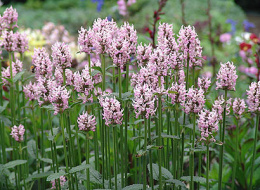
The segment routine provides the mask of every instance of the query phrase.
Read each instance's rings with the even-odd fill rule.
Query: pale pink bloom
[[[3,16],[2,16],[5,27],[6,28],[11,30],[15,28],[15,27],[19,27],[17,25],[18,18],[18,14],[15,8],[14,10],[12,6],[10,8],[6,8],[6,9],[3,14]]]
[[[83,27],[80,28],[82,29],[78,31],[79,35],[78,40],[78,44],[80,52],[84,52],[88,54],[90,54],[91,53],[93,48],[91,36],[90,32],[89,32],[91,29],[88,30],[83,28]]]
[[[14,78],[17,74],[23,70],[23,63],[19,60],[18,59],[14,62],[12,62],[12,77]],[[2,78],[3,84],[8,85],[10,85],[10,82],[6,79],[11,79],[10,70],[10,66],[6,67],[8,68],[3,68],[2,71]]]
[[[12,130],[10,135],[14,138],[14,140],[18,142],[22,142],[24,140],[24,136],[25,130],[23,125],[21,124],[17,127],[16,125],[12,127]]]
[[[236,98],[235,98],[233,102],[233,113],[237,116],[235,117],[240,118],[243,113],[245,112],[246,106],[244,99]]]
[[[185,83],[180,83],[179,85],[176,81],[176,83],[173,83],[171,87],[169,88],[167,92],[168,92],[168,96],[171,98],[171,102],[172,104],[181,103],[179,104],[184,105],[186,93],[186,90]]]
[[[218,116],[218,118],[221,122],[223,119],[223,115],[222,117],[224,110],[225,106],[226,108],[226,115],[229,115],[230,113],[230,109],[232,102],[231,103],[232,99],[231,98],[226,101],[226,107],[225,104],[225,100],[223,96],[224,95],[222,95],[218,97],[215,101],[212,107],[212,110],[215,110]]]
[[[210,86],[211,82],[211,80],[209,78],[205,77],[200,78],[199,76],[198,80],[198,84],[199,88],[203,89],[205,93],[207,91]]]
[[[17,46],[16,51],[20,53],[23,53],[28,50],[29,46],[28,48],[28,40],[26,34],[21,33],[17,32],[14,34],[16,34]]]
[[[247,97],[248,109],[250,112],[254,112],[258,113],[260,110],[260,80],[258,83],[254,82],[253,81],[249,87],[249,90],[247,90]]]
[[[60,185],[62,188],[65,184],[66,180],[65,176],[61,176],[60,179]],[[51,189],[56,189],[56,183],[54,179],[53,181],[51,181],[52,186]],[[57,179],[56,181],[58,181]]]
[[[151,44],[146,45],[145,43],[143,47],[142,43],[141,42],[141,44],[137,46],[137,51],[136,55],[137,63],[139,67],[144,66],[146,66],[150,58],[151,52],[152,54],[153,49],[151,45]]]
[[[220,38],[220,42],[225,43],[229,42],[231,40],[232,36],[230,33],[223,33],[225,34],[221,34],[219,40]]]
[[[193,85],[190,89],[189,87],[187,94],[186,92],[186,98],[184,106],[184,111],[186,114],[193,113],[197,114],[198,113],[203,109],[205,103],[205,99],[204,92],[202,89],[193,88]]]
[[[79,130],[86,131],[95,131],[96,127],[96,121],[95,116],[91,115],[90,115],[86,112],[82,114],[78,117],[77,121],[79,129]]]
[[[71,67],[72,58],[69,47],[68,45],[64,43],[56,42],[52,47],[52,51],[53,65],[61,69],[65,69]]]
[[[4,49],[9,52],[13,52],[16,51],[17,47],[17,36],[14,32],[13,34],[13,31],[3,31],[2,37],[1,46],[4,46]]]

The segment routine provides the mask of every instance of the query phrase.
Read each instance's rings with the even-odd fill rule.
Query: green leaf
[[[169,89],[168,93],[173,94],[178,94],[178,92],[170,90]]]
[[[197,176],[193,176],[193,181],[195,182],[202,183],[206,183],[206,178]],[[182,176],[180,179],[184,181],[189,182],[191,181],[191,176]]]
[[[53,136],[51,130],[49,131],[48,140],[53,141],[54,139],[58,133],[59,132],[59,128],[53,128]]]
[[[133,123],[136,125],[139,123],[144,121],[144,119],[140,119],[138,120],[137,120]]]
[[[10,118],[5,117],[7,116],[1,115],[0,114],[0,119],[3,123],[4,121],[5,126],[11,126],[12,123],[11,122],[9,119]]]
[[[91,167],[89,166],[91,165],[85,164],[81,164],[81,165],[74,167],[72,167],[69,171],[69,173],[73,173],[78,172],[84,170]]]
[[[90,175],[90,181],[93,183],[98,184],[102,184],[102,175],[97,171],[92,168],[89,169]]]
[[[27,160],[14,160],[16,161],[11,161],[5,164],[4,163],[4,168],[9,169],[9,168],[13,168],[19,165],[21,165],[27,163]]]
[[[6,108],[9,103],[8,101],[4,101],[4,102],[3,106],[0,106],[0,113],[2,113]]]
[[[50,111],[54,110],[54,108],[52,104],[48,105],[41,106],[42,109],[52,110]]]
[[[32,179],[36,179],[43,178],[50,176],[52,173],[53,175],[53,171],[46,171],[48,172],[38,173],[34,174],[30,176]]]
[[[29,142],[28,140],[27,146],[27,150],[30,156],[35,159],[36,157],[36,144],[34,140],[30,140]]]
[[[152,164],[153,174],[153,178],[156,180],[160,179],[159,178],[159,166],[156,164]],[[166,168],[162,167],[161,169],[162,173],[162,177],[165,179],[172,179],[173,177],[173,176]],[[150,173],[150,164],[148,164],[147,167]]]
[[[25,70],[24,70],[20,72],[14,76],[13,81],[14,83],[21,79],[22,76],[25,72]]]
[[[53,173],[47,177],[47,181],[52,181],[61,177],[62,175],[63,177],[66,173],[63,171],[61,171],[57,173]]]
[[[48,158],[39,158],[40,160],[46,163],[52,164],[52,160]]]
[[[173,179],[169,179],[164,182],[168,183],[172,183],[175,184],[176,187],[179,187],[180,186],[182,190],[186,190],[187,189],[184,183],[179,180]]]
[[[108,70],[112,68],[116,68],[118,66],[114,65],[111,65],[107,67],[106,70]]]
[[[175,140],[179,140],[180,138],[177,136],[170,135],[164,134],[162,134],[161,137],[164,138],[170,138]]]
[[[122,189],[123,190],[142,190],[143,188],[143,184],[132,184],[134,185],[127,186]]]
[[[101,67],[94,66],[92,67],[91,68],[98,71],[102,74],[103,73]]]
[[[117,179],[118,183],[121,183],[121,174],[117,174]],[[112,183],[115,183],[115,177],[114,177],[111,179]],[[127,173],[127,178],[131,176],[131,174],[129,173]],[[125,176],[125,175],[124,174],[124,176]]]
[[[132,141],[138,139],[143,139],[145,137],[141,136],[136,136],[138,137],[132,137],[131,139]]]
[[[58,145],[60,146],[56,146],[56,149],[62,149],[63,147],[63,145]],[[51,150],[51,148],[47,148],[46,147],[45,152],[50,152]]]

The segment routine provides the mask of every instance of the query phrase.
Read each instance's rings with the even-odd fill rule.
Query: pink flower
[[[119,14],[124,16],[127,15],[127,6],[125,0],[118,0],[117,2],[118,6]]]
[[[14,33],[16,34],[17,46],[16,51],[20,53],[23,53],[28,50],[29,46],[28,48],[28,40],[26,34],[22,34],[18,32]]]
[[[148,63],[148,67],[152,67],[151,66],[155,69],[156,73],[156,75],[161,76],[166,76],[168,74],[169,64],[169,56],[166,55],[164,51],[158,48],[156,48],[150,56],[150,59]]]
[[[29,98],[30,101],[37,100],[38,100],[41,92],[39,90],[37,83],[31,83],[31,80],[28,85],[23,86],[23,92],[25,93],[25,97]]]
[[[66,180],[65,176],[60,176],[60,185],[62,188],[65,184]],[[52,181],[51,182],[52,186],[51,189],[56,189],[56,187],[55,180],[54,180]]]
[[[233,113],[237,116],[235,117],[240,118],[243,113],[245,112],[246,106],[244,99],[236,98],[235,98],[233,102]]]
[[[200,42],[198,38],[197,37],[197,33],[195,32],[195,28],[190,26],[184,27],[186,26],[182,26],[179,32],[178,39],[180,49],[183,53],[183,59],[186,60],[189,58],[189,67],[202,66],[202,62],[200,58],[202,58],[202,47],[200,46]]]
[[[223,119],[222,115],[224,111],[224,106],[225,108],[226,107],[226,115],[229,115],[230,113],[230,109],[232,102],[231,104],[232,99],[231,98],[227,100],[226,105],[226,106],[225,105],[225,100],[223,96],[224,95],[222,95],[218,97],[215,101],[212,107],[213,110],[215,110],[218,116],[218,118],[221,122]]]
[[[86,112],[82,114],[78,117],[77,121],[78,123],[79,130],[88,131],[95,131],[96,127],[96,123],[95,116],[91,115],[90,115]]]
[[[71,67],[72,57],[69,48],[69,46],[64,43],[57,42],[51,47],[52,51],[53,65],[61,69],[65,69]]]
[[[179,85],[176,81],[175,84],[174,82],[170,88],[169,87],[167,94],[168,92],[168,96],[171,98],[171,102],[172,104],[181,103],[179,104],[184,105],[186,93],[186,90],[185,83],[180,83]]]
[[[150,88],[149,88],[147,84],[142,85],[144,86],[137,85],[134,89],[134,95],[133,106],[135,110],[136,117],[137,119],[139,115],[145,115],[146,118],[148,119],[148,118],[156,113],[156,109],[155,104],[156,98],[157,97],[153,96],[153,90]]]
[[[199,76],[198,80],[198,84],[199,88],[203,89],[205,93],[207,91],[210,86],[211,82],[211,80],[209,78],[205,77],[200,78]]]
[[[10,135],[16,140],[14,141],[20,142],[24,140],[23,135],[24,137],[25,130],[23,125],[21,124],[17,127],[16,125],[12,127],[12,130]]]
[[[249,87],[249,90],[247,90],[247,99],[248,107],[250,112],[259,112],[260,110],[260,80],[258,83],[254,82],[253,81]]]
[[[19,60],[17,58],[16,62],[12,62],[12,77],[15,77],[17,73],[21,72],[23,69],[23,63]],[[7,85],[11,85],[10,84],[7,80],[7,79],[11,79],[10,70],[10,66],[6,67],[8,68],[3,68],[2,71],[2,78],[3,84]]]
[[[40,76],[50,78],[52,76],[53,66],[53,65],[49,57],[49,54],[47,53],[45,48],[35,48],[34,51],[34,53],[32,57],[32,63],[35,67],[35,75],[36,79],[40,77]]]
[[[230,90],[235,90],[236,80],[239,77],[236,74],[236,68],[233,64],[232,62],[228,62],[223,64],[221,62],[221,67],[217,75],[217,79],[216,86],[217,84],[216,91],[217,89]]]
[[[150,58],[151,52],[152,54],[153,49],[151,45],[151,44],[146,45],[145,43],[143,47],[142,43],[141,42],[141,44],[137,46],[137,51],[136,55],[137,63],[139,67],[144,66],[146,66]]]
[[[69,97],[69,92],[67,90],[64,86],[59,86],[55,88],[50,92],[49,101],[53,104],[54,108],[54,115],[56,115],[60,112],[62,112],[68,108],[68,102],[70,95]]]
[[[213,131],[214,132],[218,131],[218,123],[219,123],[217,114],[214,110],[210,112],[209,110],[204,109],[197,115],[199,115],[198,124],[199,129],[201,133],[201,137],[200,141],[201,140],[207,141],[209,137],[210,138],[209,140],[214,142],[216,141],[213,135]]]
[[[225,43],[229,42],[231,40],[232,36],[230,33],[223,33],[225,34],[221,34],[219,40],[220,38],[220,42]]]
[[[2,17],[5,24],[5,28],[12,30],[13,29],[16,27],[18,27],[17,24],[18,18],[18,14],[15,8],[14,10],[11,5],[11,7],[10,8],[6,8],[6,9],[3,14],[3,17]]]
[[[99,101],[102,108],[103,106],[103,118],[105,121],[105,123],[107,126],[117,124],[121,125],[122,124],[123,116],[123,110],[121,110],[121,106],[120,102],[113,97],[111,98],[107,97],[103,98],[104,97],[99,97]]]
[[[91,35],[90,31],[91,29],[88,30],[83,28],[83,27],[80,28],[82,29],[77,32],[79,32],[78,43],[79,48],[80,52],[84,52],[88,54],[90,54],[93,48],[92,42]]]
[[[1,46],[4,46],[4,49],[9,52],[13,52],[16,51],[17,47],[17,36],[14,32],[13,34],[13,31],[3,31],[2,37],[3,39],[1,43]]]
[[[197,89],[192,86],[188,91],[186,94],[186,100],[184,106],[184,110],[186,114],[193,113],[198,113],[203,109],[205,102],[204,91],[201,89]]]

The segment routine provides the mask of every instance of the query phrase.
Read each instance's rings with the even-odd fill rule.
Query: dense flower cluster
[[[25,97],[29,98],[30,101],[37,100],[39,99],[40,93],[38,86],[38,84],[36,83],[32,83],[30,80],[29,84],[28,84],[24,86],[23,87],[23,92],[25,93]]]
[[[17,45],[16,51],[20,53],[23,53],[28,50],[28,40],[26,34],[22,33],[16,32],[16,38],[17,42],[16,47]]]
[[[96,127],[96,121],[95,116],[91,115],[90,115],[86,112],[82,114],[78,117],[77,121],[78,123],[79,130],[86,131],[95,131]]]
[[[66,180],[65,176],[60,176],[59,180],[60,178],[60,185],[62,188],[65,184]],[[51,182],[52,186],[51,189],[56,189],[56,184],[55,180],[52,180]]]
[[[14,138],[15,141],[20,142],[24,140],[24,136],[25,130],[24,126],[21,124],[17,127],[16,125],[12,127],[12,130],[10,135]]]
[[[203,109],[205,102],[204,91],[201,89],[199,89],[191,87],[192,88],[189,88],[187,93],[186,96],[186,100],[184,106],[184,110],[186,114],[193,113],[198,113]]]
[[[226,101],[226,106],[225,105],[225,100],[223,95],[222,95],[218,97],[215,101],[212,107],[213,110],[215,110],[218,116],[218,118],[221,122],[223,119],[222,114],[223,116],[224,108],[226,107],[226,115],[229,115],[230,113],[230,109],[232,102],[231,104],[232,99],[231,98]]]
[[[121,106],[120,102],[113,97],[109,98],[110,97],[105,97],[105,98],[101,96],[100,98],[99,96],[99,101],[102,108],[103,106],[103,118],[105,121],[105,123],[107,126],[117,124],[121,125],[122,124],[123,116],[123,110],[121,110]]]
[[[9,52],[16,51],[17,45],[17,37],[15,33],[12,32],[14,31],[3,31],[2,36],[1,46],[3,46],[5,50]]]
[[[69,97],[69,92],[67,90],[64,86],[59,86],[55,88],[50,92],[49,99],[52,104],[53,104],[54,108],[54,115],[56,115],[60,112],[62,112],[66,109],[68,108],[68,100],[70,96]]]
[[[184,105],[186,93],[185,83],[180,83],[179,85],[176,81],[176,83],[171,84],[173,85],[168,89],[168,95],[171,99],[171,103],[173,104],[180,103],[182,105]]]
[[[244,99],[236,98],[235,98],[232,105],[233,111],[233,113],[237,116],[235,117],[240,118],[243,113],[245,112],[246,106]]]
[[[6,9],[3,14],[2,19],[2,20],[4,23],[4,27],[11,30],[17,27],[18,27],[17,24],[18,18],[18,14],[15,8],[14,10],[12,6],[11,7]]]
[[[35,48],[34,51],[34,53],[32,57],[32,63],[34,66],[35,75],[36,79],[40,77],[40,76],[48,78],[52,77],[53,65],[45,48]]]
[[[236,80],[238,77],[236,73],[236,68],[231,61],[226,63],[221,63],[221,67],[217,75],[217,80],[216,85],[217,85],[216,89],[231,90],[235,90]]]
[[[199,88],[203,89],[205,93],[207,91],[210,86],[211,82],[211,81],[208,77],[204,77],[200,78],[199,76],[198,80],[198,84]]]
[[[153,96],[153,90],[146,84],[142,85],[137,85],[134,89],[134,95],[133,106],[135,110],[136,117],[137,119],[139,115],[145,115],[146,118],[148,119],[148,118],[156,113],[156,109],[155,104],[156,98],[157,97]]]
[[[200,42],[198,38],[197,37],[197,33],[195,32],[195,28],[190,26],[184,27],[186,26],[182,26],[179,32],[178,41],[180,50],[183,52],[183,59],[188,60],[189,62],[189,67],[202,66],[202,59],[201,61],[202,55],[202,47],[200,46]]]
[[[247,90],[247,98],[248,108],[250,112],[259,112],[260,110],[260,80],[258,83],[254,82],[253,81],[249,87],[249,90]]]
[[[151,45],[152,44],[145,45],[147,44],[142,45],[142,42],[141,44],[137,46],[137,51],[136,55],[137,63],[139,67],[146,66],[150,58],[151,52],[152,54],[153,49]]]
[[[21,72],[23,69],[23,63],[19,60],[18,59],[14,62],[12,62],[12,77],[15,77],[17,73]],[[8,85],[10,84],[7,79],[11,79],[10,68],[10,66],[6,67],[8,68],[3,68],[2,73],[2,78],[3,84]]]
[[[52,51],[53,65],[59,68],[60,69],[65,69],[71,67],[72,57],[70,52],[69,47],[68,45],[64,43],[56,42],[52,47]]]
[[[80,52],[84,52],[88,54],[90,54],[92,51],[93,46],[92,44],[91,35],[90,37],[91,33],[90,34],[89,30],[85,29],[82,27],[81,26],[81,30],[78,31],[79,35],[78,40],[78,44]]]
[[[199,129],[201,133],[201,138],[200,140],[208,141],[209,140],[214,142],[216,141],[213,135],[213,131],[214,132],[218,131],[218,116],[215,110],[211,111],[204,109],[197,115],[199,115],[198,124]]]

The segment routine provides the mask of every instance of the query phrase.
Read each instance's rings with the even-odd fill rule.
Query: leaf
[[[29,142],[28,140],[27,146],[27,150],[30,156],[35,159],[36,157],[36,144],[34,140],[30,140]]]
[[[101,67],[94,66],[92,67],[91,68],[98,71],[102,74],[103,73]]]
[[[122,189],[123,190],[142,190],[143,188],[143,184],[132,184],[134,185],[127,186]]]
[[[24,70],[20,72],[14,76],[13,81],[14,83],[21,79],[22,75],[26,72]]]
[[[163,134],[160,136],[163,138],[170,138],[175,140],[179,140],[180,138],[181,137],[171,135]]]
[[[0,106],[0,113],[2,113],[6,108],[9,103],[8,101],[4,101],[4,102],[3,106]]]
[[[112,68],[116,68],[118,66],[114,65],[111,65],[107,67],[106,70],[108,70]]]
[[[27,163],[27,160],[14,160],[16,161],[11,161],[5,164],[4,163],[4,168],[9,169],[9,168],[13,168],[19,165],[21,165]]]
[[[169,89],[168,93],[173,94],[178,94],[178,92],[170,90]]]
[[[62,149],[63,147],[63,145],[58,145],[60,146],[56,146],[56,149]],[[50,152],[51,150],[51,148],[47,148],[46,147],[45,152]]]
[[[74,167],[72,167],[69,171],[69,173],[73,173],[78,172],[84,170],[91,167],[89,166],[91,165],[85,164],[81,164],[81,165]]]
[[[48,105],[41,106],[42,109],[46,109],[51,111],[55,109],[54,108],[52,104]]]
[[[63,171],[61,171],[57,173],[53,173],[47,177],[47,181],[52,181],[61,177],[62,175],[63,177],[66,173]]]
[[[140,119],[138,120],[137,120],[133,123],[136,125],[139,123],[144,121],[144,119]]]
[[[120,183],[121,183],[121,174],[117,174],[117,182]],[[115,183],[115,177],[114,177],[111,179],[112,183]],[[131,176],[130,172],[129,174],[128,172],[126,178],[127,176],[127,178]],[[125,175],[124,174],[124,176],[125,176]]]
[[[197,176],[193,176],[193,181],[195,182],[202,183],[206,183],[206,178]],[[189,182],[191,181],[191,176],[182,176],[180,179],[184,181]],[[209,181],[211,181],[210,179]]]
[[[132,141],[138,139],[143,139],[145,137],[141,136],[136,136],[138,137],[132,137],[131,139]]]
[[[44,178],[49,176],[54,173],[52,172],[54,171],[46,171],[48,172],[38,173],[34,174],[30,176],[30,178],[35,179]]]
[[[12,123],[11,122],[9,119],[10,118],[5,117],[7,116],[1,115],[0,114],[0,119],[3,123],[4,121],[5,126],[11,126]]]
[[[59,128],[53,128],[53,136],[51,130],[49,131],[48,140],[53,141],[54,139],[58,133],[59,132]]]
[[[38,159],[46,163],[52,164],[52,160],[48,158],[40,158]]]
[[[133,94],[130,92],[126,92],[122,94],[122,100],[129,100],[130,98]]]
[[[153,178],[156,180],[160,179],[159,178],[159,166],[156,164],[152,164],[153,174]],[[162,167],[161,166],[162,176],[163,177],[165,178],[163,179],[172,179],[173,177],[173,176],[166,168]],[[148,164],[147,167],[150,173],[150,164]]]
[[[89,171],[90,173],[90,181],[96,184],[102,184],[102,175],[97,171],[92,168],[91,167]]]
[[[169,179],[164,182],[168,183],[172,183],[175,184],[176,187],[179,187],[180,186],[182,190],[186,190],[187,189],[184,183],[179,180],[173,179]]]

